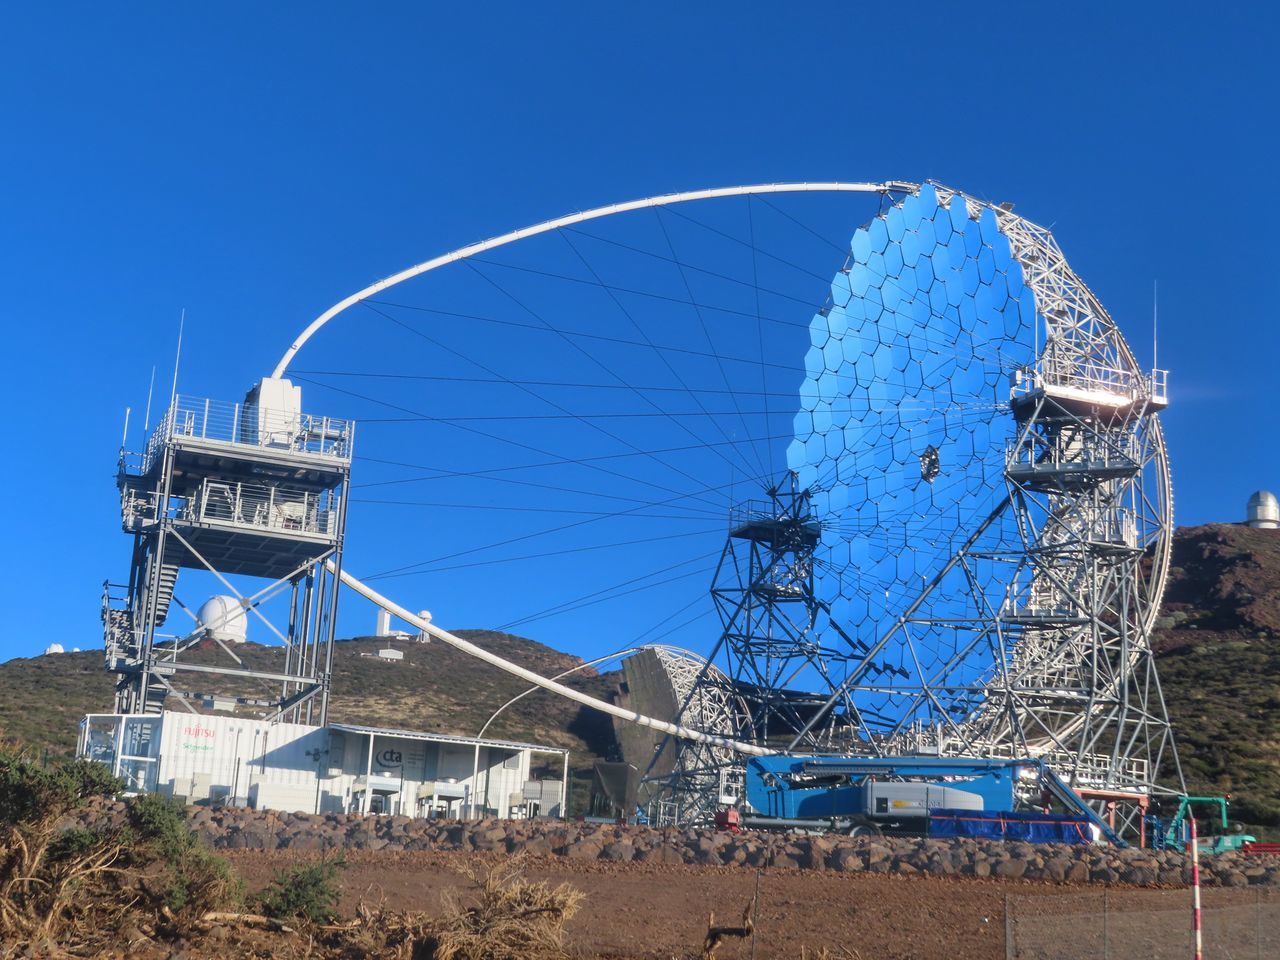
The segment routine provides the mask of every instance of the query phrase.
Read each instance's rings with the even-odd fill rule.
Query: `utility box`
[[[259,782],[250,786],[248,800],[251,807],[258,810],[274,810],[284,812],[297,812],[312,813],[317,810],[317,786],[309,784],[302,785]]]

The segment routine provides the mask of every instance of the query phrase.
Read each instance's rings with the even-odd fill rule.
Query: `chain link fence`
[[[1006,960],[1189,960],[1194,957],[1191,890],[1102,890],[1083,893],[1027,896],[1009,895],[1006,900]],[[1202,890],[1202,936],[1205,960],[1272,960],[1280,956],[1280,890],[1269,888]]]

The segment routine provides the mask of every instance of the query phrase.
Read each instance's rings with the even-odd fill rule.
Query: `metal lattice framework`
[[[1142,371],[1108,313],[1071,269],[1050,233],[1011,212],[940,186],[896,183],[761,184],[656,197],[568,215],[434,258],[353,294],[313,321],[293,343],[274,371],[279,378],[308,337],[353,304],[425,272],[535,235],[618,213],[719,197],[818,191],[875,193],[885,200],[880,215],[855,233],[826,305],[814,318],[789,466],[797,485],[793,501],[771,496],[771,512],[820,528],[818,539],[781,548],[731,531],[714,592],[725,628],[717,653],[727,668],[673,666],[672,683],[683,691],[680,736],[715,747],[682,749],[671,790],[695,816],[714,803],[712,770],[732,767],[732,755],[716,753],[729,733],[737,750],[795,731],[782,746],[797,749],[834,748],[838,729],[845,747],[873,754],[915,750],[994,756],[1026,753],[1047,756],[1066,778],[1102,798],[1146,802],[1165,757],[1176,761],[1148,640],[1168,568],[1172,502],[1168,463],[1157,413],[1166,405],[1164,375]],[[802,594],[760,590],[768,576],[789,565]],[[783,695],[794,690],[825,693],[820,704]],[[675,729],[645,717],[655,729]]]
[[[692,823],[709,821],[724,799],[740,790],[739,754],[724,745],[694,740],[681,740],[668,736],[657,743],[649,768],[644,771],[637,799],[653,823]],[[689,650],[655,643],[644,650],[654,658],[673,694],[683,725],[727,738],[748,727],[745,707],[729,678],[708,660]]]
[[[220,712],[271,720],[326,721],[354,425],[344,420],[308,415],[289,405],[272,406],[254,389],[244,403],[223,403],[203,398],[176,396],[139,455],[121,450],[118,475],[123,529],[134,541],[128,583],[104,585],[102,612],[106,668],[117,675],[115,708],[118,713],[153,713],[181,708],[194,714]],[[280,641],[282,655],[269,664],[246,662],[218,633],[237,614],[242,620],[251,615]],[[227,595],[228,602],[216,618],[203,622],[174,592],[183,569],[209,574]],[[282,593],[288,596],[288,625],[278,628],[259,607]],[[192,621],[165,633],[175,607]],[[248,578],[257,588],[247,596],[229,577]]]
[[[784,745],[791,750],[841,749],[876,754],[924,751],[977,756],[1045,756],[1078,790],[1121,807],[1122,826],[1133,825],[1167,760],[1180,778],[1149,641],[1168,567],[1172,502],[1167,456],[1157,414],[1166,405],[1165,374],[1143,372],[1104,307],[1070,267],[1050,233],[1013,213],[928,184],[894,201],[852,238],[851,255],[813,326],[790,464],[800,485],[799,512],[773,497],[769,532],[753,538],[734,525],[713,590],[725,627],[719,646],[730,678],[753,707],[736,736],[763,744],[788,721],[799,727]],[[790,592],[771,589],[778,570],[796,570],[796,552],[762,550],[789,517],[799,529],[822,530],[807,551],[817,582],[793,577]],[[797,688],[826,696],[820,709],[795,710],[806,699]]]
[[[784,483],[768,489],[768,500],[740,504],[731,511],[730,528],[711,592],[723,627],[719,644],[711,655],[713,659],[723,651],[727,674],[746,706],[742,719],[753,742],[777,743],[802,731],[824,695],[836,695],[840,706],[802,735],[806,749],[835,749],[848,741],[848,720],[857,710],[847,690],[840,690],[841,679],[863,647],[830,618],[828,608],[814,593],[814,550],[821,537],[821,526],[812,513],[809,491],[798,489],[794,473]],[[813,678],[822,694],[796,690],[797,678]]]
[[[1010,509],[1017,520],[1024,551],[993,624],[1007,653],[984,691],[984,702],[966,717],[951,748],[992,754],[1046,754],[1085,794],[1128,796],[1130,818],[1154,790],[1161,765],[1170,760],[1181,778],[1149,640],[1167,576],[1172,524],[1172,494],[1166,449],[1156,413],[1168,404],[1164,374],[1140,371],[1123,337],[1097,298],[1072,271],[1050,233],[1002,210],[999,218],[1036,298],[1045,324],[1045,344],[1035,364],[1018,373],[1011,402],[1018,434],[1007,450],[1005,470]]]

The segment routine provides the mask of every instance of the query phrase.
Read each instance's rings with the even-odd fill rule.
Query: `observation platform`
[[[1120,445],[1105,440],[1088,443],[1073,440],[1049,441],[1037,434],[1019,441],[1011,441],[1006,447],[1006,474],[1010,479],[1026,488],[1039,491],[1087,490],[1102,482],[1132,478],[1141,471],[1141,451],[1126,438],[1119,441]]]
[[[733,506],[730,511],[730,537],[760,542],[813,549],[821,538],[821,524],[817,519],[807,515],[798,516],[779,507],[779,503],[761,500],[744,502]]]
[[[291,570],[330,551],[337,544],[338,496],[334,490],[315,490],[204,478],[186,498],[171,498],[165,518],[187,543],[219,571],[260,576]],[[156,492],[127,487],[122,497],[122,526],[127,533],[147,533],[159,523]],[[205,566],[183,543],[172,543],[165,559],[177,566],[200,568]]]
[[[117,482],[121,495],[122,527],[128,533],[148,537],[169,530],[163,563],[173,568],[212,569],[225,573],[279,579],[334,551],[340,542],[341,500],[350,472],[354,424],[350,421],[301,413],[299,395],[277,390],[278,409],[262,405],[253,391],[245,403],[230,403],[186,396],[176,397],[138,454],[122,454]]]
[[[1016,371],[1010,403],[1016,418],[1023,421],[1048,406],[1049,415],[1062,414],[1084,419],[1122,420],[1134,414],[1161,412],[1168,406],[1167,371],[1156,369],[1148,375],[1078,360],[1054,362],[1050,359],[1041,366]]]
[[[141,453],[122,453],[120,477],[149,478],[159,466],[167,446],[173,453],[174,495],[188,495],[186,477],[197,483],[206,476],[271,478],[297,485],[322,489],[339,486],[350,472],[354,422],[293,411],[265,409],[251,403],[235,403],[179,395],[154,429]]]

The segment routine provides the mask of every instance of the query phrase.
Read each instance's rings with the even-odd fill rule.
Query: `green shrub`
[[[106,767],[98,763],[80,760],[62,762],[50,768],[44,768],[22,753],[0,751],[0,825],[12,826],[57,818],[89,798],[115,795],[123,789],[123,783],[112,776]]]
[[[50,843],[46,855],[47,859],[52,863],[88,857],[98,848],[109,841],[110,837],[100,831],[90,828],[74,827],[59,832]]]
[[[175,913],[192,915],[238,905],[243,902],[243,883],[227,861],[216,853],[187,826],[183,807],[174,801],[155,794],[142,794],[130,799],[128,807],[130,828],[136,836],[139,846],[136,856],[150,857],[162,864],[165,870],[160,892],[165,905]]]
[[[273,918],[283,920],[302,920],[317,924],[329,923],[335,919],[341,890],[337,879],[340,872],[348,866],[342,856],[335,859],[322,859],[312,864],[276,871],[271,884],[256,898],[262,913]]]

